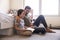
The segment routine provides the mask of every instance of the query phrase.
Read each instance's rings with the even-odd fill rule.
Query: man
[[[44,26],[46,30],[46,32],[51,32],[55,33],[55,32],[49,29],[45,20],[44,16],[42,15],[39,16],[33,24],[32,23],[28,16],[28,14],[31,10],[31,7],[27,6],[26,6],[24,10],[26,10],[26,14],[24,19],[26,27],[27,26],[34,26],[39,27],[39,26],[41,22]]]

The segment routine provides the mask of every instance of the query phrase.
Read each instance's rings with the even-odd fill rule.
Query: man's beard
[[[28,14],[29,13],[24,14],[27,16]]]

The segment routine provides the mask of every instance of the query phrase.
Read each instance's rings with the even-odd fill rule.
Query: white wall
[[[52,26],[60,26],[60,17],[58,16],[47,16],[49,17],[46,16],[45,18],[48,25],[49,27],[51,23]]]
[[[23,0],[10,0],[10,2],[11,6],[10,4],[11,9],[19,9],[23,8]]]
[[[0,0],[0,11],[4,11],[2,12],[7,13],[9,9],[19,9],[23,8],[23,2],[25,1],[21,0]]]
[[[5,13],[7,13],[9,9],[9,0],[0,0],[0,11],[1,11]]]

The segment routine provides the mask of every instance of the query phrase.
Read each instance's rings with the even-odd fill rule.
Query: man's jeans
[[[43,15],[40,15],[33,24],[34,25],[38,27],[39,27],[40,23],[42,23],[46,29],[48,27],[44,17]]]

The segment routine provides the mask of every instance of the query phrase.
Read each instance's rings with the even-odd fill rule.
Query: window
[[[33,10],[33,18],[38,15],[39,15],[39,0],[25,0],[25,6],[30,6]]]
[[[41,14],[44,15],[59,15],[58,10],[59,12],[58,8],[59,10],[59,0],[25,0],[25,6],[27,6],[27,5],[31,7],[33,10],[33,16],[36,16]],[[39,12],[40,12],[40,13],[39,14]]]
[[[41,13],[44,15],[58,15],[58,11],[59,3],[58,5],[59,1],[57,0],[42,0],[41,4],[42,3]]]

